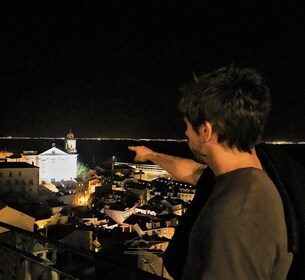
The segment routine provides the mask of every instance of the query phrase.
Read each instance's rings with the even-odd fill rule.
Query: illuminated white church
[[[63,181],[72,180],[77,177],[77,160],[76,139],[74,138],[74,134],[71,132],[66,135],[65,141],[65,152],[56,147],[54,142],[51,148],[39,154],[32,151],[24,151],[22,155],[22,161],[27,162],[31,164],[39,167],[39,183],[45,183]]]

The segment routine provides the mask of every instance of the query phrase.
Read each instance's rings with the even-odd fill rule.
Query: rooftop
[[[28,163],[22,162],[0,162],[0,169],[5,169],[22,168],[40,168],[38,167]]]

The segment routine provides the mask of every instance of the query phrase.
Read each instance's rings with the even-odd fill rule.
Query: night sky
[[[266,128],[265,140],[305,141],[305,36],[305,13],[298,1],[269,1],[257,0],[237,1],[201,0],[197,4],[192,1],[131,1],[21,1],[12,0],[2,5],[2,31],[0,48],[1,54],[1,125],[0,136],[31,136],[62,137],[72,130],[77,137],[184,138],[184,127],[181,116],[177,109],[177,104],[180,97],[178,89],[193,78],[193,73],[205,73],[231,63],[236,65],[253,67],[260,71],[266,79],[273,97],[273,108]]]

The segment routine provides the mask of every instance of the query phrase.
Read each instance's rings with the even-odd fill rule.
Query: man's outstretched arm
[[[128,149],[136,153],[134,160],[138,162],[143,162],[150,161],[157,164],[165,170],[170,174],[176,179],[183,182],[195,185],[202,173],[206,166],[191,159],[183,158],[161,153],[156,152],[152,150],[145,146],[129,146]]]

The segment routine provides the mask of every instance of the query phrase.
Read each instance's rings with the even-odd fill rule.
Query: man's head
[[[219,69],[214,72],[206,74],[196,78],[196,82],[192,85],[184,89],[184,95],[179,105],[179,109],[197,132],[205,122],[209,122],[212,126],[213,132],[217,133],[218,137],[218,142],[226,145],[230,148],[236,147],[240,151],[250,152],[253,147],[260,142],[263,132],[264,126],[270,110],[270,95],[262,77],[256,70],[248,68],[237,68],[230,66]]]

